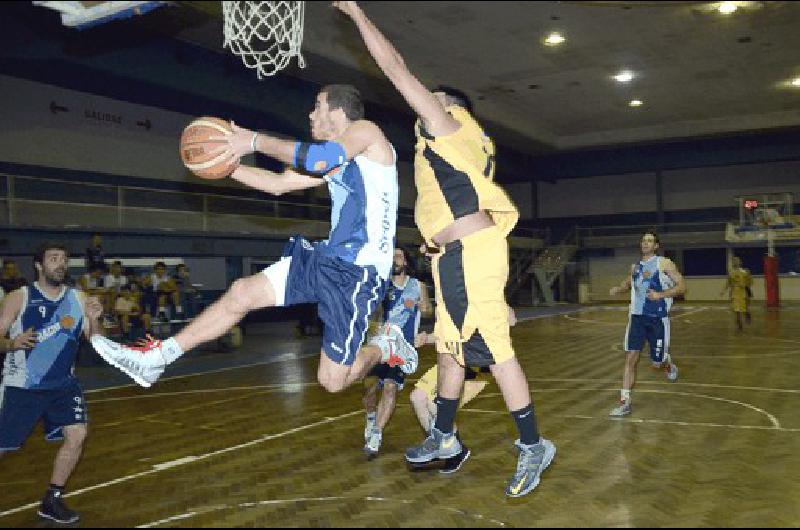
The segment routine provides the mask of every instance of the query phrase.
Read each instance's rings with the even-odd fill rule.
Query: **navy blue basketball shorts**
[[[324,324],[322,349],[329,358],[338,364],[351,366],[365,338],[371,315],[385,295],[386,283],[372,266],[362,267],[326,254],[323,247],[313,245],[302,237],[295,236],[287,243],[281,260],[262,271],[269,279],[275,291],[277,307],[308,303],[317,303],[319,316]]]
[[[63,428],[68,426],[87,423],[88,419],[84,397],[80,385],[75,381],[64,389],[50,390],[31,390],[7,386],[0,387],[0,451],[10,451],[20,449],[39,421],[44,420],[45,436],[46,441],[58,441],[64,439]]]

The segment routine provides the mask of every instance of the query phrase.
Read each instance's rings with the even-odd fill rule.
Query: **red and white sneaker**
[[[370,340],[369,344],[378,347],[381,351],[383,356],[381,362],[387,364],[392,368],[400,366],[401,371],[407,375],[412,374],[417,370],[418,364],[418,355],[416,349],[406,340],[402,331],[397,325],[387,323],[382,329],[380,334],[375,336]]]
[[[664,370],[667,378],[671,382],[675,382],[678,378],[678,371],[677,367],[674,363],[670,362]]]
[[[161,341],[148,336],[146,340],[142,340],[136,345],[125,345],[119,344],[100,335],[93,335],[90,340],[97,353],[107,362],[129,376],[139,385],[147,388],[157,381],[164,371],[166,364],[163,354]]]
[[[626,401],[622,400],[619,404],[619,406],[615,407],[609,414],[610,417],[622,417],[630,415],[632,411],[632,406],[630,400]]]

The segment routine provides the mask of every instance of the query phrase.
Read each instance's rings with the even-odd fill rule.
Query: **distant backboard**
[[[778,242],[795,242],[800,241],[800,216],[794,216],[794,197],[792,193],[754,194],[735,198],[739,208],[739,216],[738,223],[729,223],[726,233],[726,240],[730,243],[766,243],[770,249],[770,256],[774,251],[774,245]]]
[[[735,198],[739,207],[739,226],[742,230],[750,227],[759,228],[789,228],[793,224],[794,200],[792,193],[786,192],[785,193],[755,194]]]
[[[33,4],[61,12],[62,23],[66,26],[78,29],[84,29],[109,22],[114,20],[125,19],[144,14],[168,3],[164,1],[34,1]]]

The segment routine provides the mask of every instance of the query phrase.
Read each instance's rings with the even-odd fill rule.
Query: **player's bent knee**
[[[274,291],[267,277],[261,274],[235,280],[229,291],[229,302],[231,309],[238,313],[247,312],[258,309],[275,305],[275,298]]]
[[[340,393],[346,389],[346,385],[344,380],[333,378],[329,376],[322,376],[321,373],[318,379],[319,383],[330,393]]]
[[[88,434],[87,430],[85,426],[72,426],[74,427],[65,429],[64,436],[64,445],[73,449],[80,449],[82,446]]]
[[[385,381],[383,391],[384,395],[392,399],[396,398],[398,390],[398,386],[396,382],[392,381]]]
[[[422,390],[417,388],[412,391],[410,395],[410,399],[412,403],[420,404],[421,405],[426,404],[428,400],[428,396],[426,392]]]

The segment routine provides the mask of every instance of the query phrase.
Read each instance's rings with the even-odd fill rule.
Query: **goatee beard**
[[[59,280],[53,277],[45,275],[44,279],[46,284],[51,287],[59,287],[63,285],[64,283],[65,277],[60,280]]]

